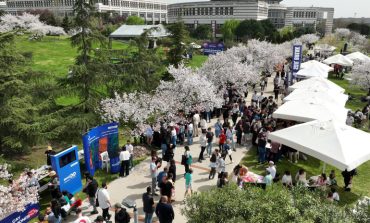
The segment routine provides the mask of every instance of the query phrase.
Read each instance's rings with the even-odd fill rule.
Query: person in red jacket
[[[223,129],[222,128],[221,134],[219,136],[219,147],[220,151],[223,151],[223,145],[225,144],[226,140],[226,136]]]

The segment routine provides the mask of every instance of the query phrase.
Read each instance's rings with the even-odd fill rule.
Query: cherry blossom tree
[[[317,35],[313,34],[307,34],[300,36],[299,39],[302,43],[307,44],[311,44],[315,43],[320,39]]]
[[[352,76],[351,84],[361,87],[361,88],[369,90],[369,96],[370,94],[370,62],[363,62],[361,63],[355,63],[352,70]]]
[[[40,35],[48,35],[46,34],[55,35],[66,35],[63,29],[64,28],[47,25],[40,21],[39,19],[39,15],[35,15],[27,13],[22,13],[24,14],[16,16],[9,14],[5,14],[4,16],[0,17],[0,32],[7,32],[18,29],[24,30],[33,33]]]
[[[13,183],[7,186],[0,185],[0,219],[2,219],[11,213],[18,211],[23,211],[26,205],[31,204],[38,203],[38,191],[37,186],[29,187],[28,182],[28,176],[24,173],[17,179],[13,180]],[[11,178],[13,174],[10,174],[8,169],[9,165],[5,164],[0,164],[0,179],[4,179],[7,180]]]
[[[367,37],[356,32],[352,32],[351,35],[351,37],[349,41],[352,46],[352,50],[355,51],[359,51],[367,53],[367,51],[369,47],[369,40],[366,38]]]
[[[345,28],[339,28],[335,29],[335,32],[334,32],[336,36],[340,39],[343,39],[349,37],[349,36],[351,33],[351,31],[349,29]]]

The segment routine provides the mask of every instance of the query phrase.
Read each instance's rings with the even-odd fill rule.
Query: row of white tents
[[[344,106],[349,96],[344,94],[344,89],[323,77],[314,77],[303,81],[298,82],[288,88],[294,91],[284,98],[284,104],[277,109],[273,114],[273,118],[296,121],[303,124],[298,124],[291,127],[276,131],[269,134],[269,139],[273,141],[281,143],[318,159],[342,170],[352,170],[370,159],[370,149],[363,145],[370,145],[370,134],[349,126],[345,124],[348,112]],[[316,61],[311,61],[307,64],[315,66],[317,70],[329,70],[325,64],[320,64]],[[303,67],[307,66],[303,63]]]
[[[333,68],[328,65],[337,64],[346,67],[352,67],[355,62],[355,61],[370,62],[370,57],[369,57],[365,55],[360,52],[356,52],[343,56],[342,54],[338,54],[330,57],[324,60],[323,63],[313,60],[306,62],[301,64],[301,69],[296,73],[300,77],[308,78],[315,77],[320,77],[327,78],[330,71],[333,71]]]

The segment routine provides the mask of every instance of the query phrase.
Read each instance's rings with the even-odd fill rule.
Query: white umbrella
[[[333,119],[342,123],[345,123],[347,116],[348,110],[339,105],[315,98],[316,99],[296,100],[287,102],[280,106],[273,114],[273,118],[297,121],[298,122],[307,122],[315,120],[329,120]]]
[[[337,54],[337,55],[332,56],[324,60],[323,63],[330,65],[331,64],[337,64],[343,66],[351,66],[353,65],[353,61],[350,59],[346,57],[341,54]]]
[[[289,90],[302,89],[309,89],[307,88],[313,89],[317,89],[321,88],[334,91],[335,92],[344,93],[345,89],[344,89],[331,81],[326,79],[326,78],[315,77],[304,80],[296,83],[291,86],[289,86]]]
[[[311,60],[306,62],[305,62],[301,64],[301,69],[307,69],[313,67],[317,67],[328,72],[335,70],[331,67],[325,64],[315,60]]]
[[[315,121],[297,125],[284,129],[275,132],[269,133],[268,138],[273,141],[281,143],[325,162],[342,170],[346,169],[349,171],[357,167],[370,159],[370,149],[365,145],[370,145],[370,134],[360,130],[332,120],[326,121]]]
[[[365,62],[370,62],[370,57],[369,57],[366,55],[360,52],[356,52],[346,55],[346,57],[352,60],[359,60]]]
[[[344,107],[348,99],[348,95],[329,90],[314,88],[310,88],[306,89],[299,89],[295,90],[283,99],[284,102],[298,100],[304,100],[309,98],[328,101],[330,103],[334,103],[339,105],[340,106]]]
[[[296,75],[298,76],[307,77],[305,78],[318,77],[327,78],[328,76],[328,71],[321,68],[317,66],[312,66],[307,68],[301,69],[299,70]]]

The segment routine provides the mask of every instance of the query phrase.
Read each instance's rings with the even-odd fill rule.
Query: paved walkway
[[[146,187],[151,185],[151,180],[149,167],[150,163],[150,157],[136,166],[129,176],[124,178],[119,178],[115,180],[108,185],[108,189],[111,199],[112,205],[118,202],[122,202],[123,199],[127,198],[135,201],[138,207],[139,221],[143,221],[144,213],[143,214],[142,194],[146,191]],[[210,170],[209,166],[209,159],[206,155],[206,160],[201,163],[197,162],[200,151],[199,137],[195,137],[193,145],[190,146],[190,150],[194,162],[191,168],[193,168],[193,191],[205,191],[216,186],[217,179],[209,180],[208,175]],[[186,218],[181,213],[181,209],[183,208],[183,204],[185,189],[185,181],[183,175],[185,172],[184,167],[180,163],[182,154],[184,153],[184,146],[180,146],[176,148],[174,158],[177,162],[177,179],[175,185],[175,202],[172,203],[175,213],[175,223],[186,223]],[[232,165],[228,157],[226,159],[226,171],[231,173],[234,166],[240,162],[249,148],[243,147],[236,147],[236,151],[232,153],[233,161]],[[83,204],[83,208],[86,216],[88,216],[93,220],[95,219],[97,215],[89,216],[92,208],[87,209],[89,204],[85,201]],[[273,77],[270,77],[267,89],[265,89],[265,95],[268,96],[272,94],[272,81]],[[247,100],[247,104],[250,104],[251,98],[253,92],[249,92]],[[214,139],[213,150],[218,147],[216,143],[218,139]],[[216,119],[214,119],[207,125],[213,127]],[[168,164],[164,160],[160,171]],[[155,196],[155,202],[157,203],[160,196]],[[101,209],[99,208],[99,214],[101,214]],[[111,212],[113,219],[113,209]],[[132,214],[132,209],[128,211]],[[158,218],[154,218],[156,222]]]

